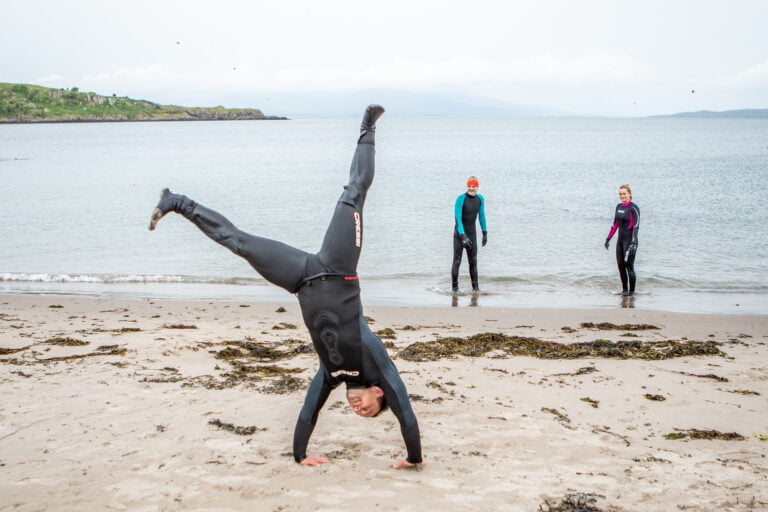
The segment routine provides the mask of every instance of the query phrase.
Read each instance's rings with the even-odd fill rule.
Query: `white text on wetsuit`
[[[331,376],[335,378],[342,374],[354,377],[359,376],[360,372],[359,371],[345,370],[341,369],[343,370],[339,370],[331,372]]]
[[[355,247],[361,247],[361,227],[360,216],[358,212],[354,212],[355,230]]]

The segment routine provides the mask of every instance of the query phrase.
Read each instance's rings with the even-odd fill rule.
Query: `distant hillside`
[[[267,95],[255,96],[251,93],[244,94],[234,93],[220,96],[216,101],[232,104],[250,105],[254,103],[271,112],[280,112],[292,117],[358,117],[368,103],[379,103],[387,109],[387,116],[516,117],[524,117],[528,118],[570,116],[578,115],[572,112],[553,107],[525,104],[515,104],[479,97],[463,95],[449,95],[437,92],[419,92],[395,89],[367,89],[365,90],[310,92],[274,92]]]
[[[228,109],[221,106],[211,108],[185,107],[170,105],[161,105],[145,100],[135,100],[125,97],[103,96],[90,92],[81,93],[76,87],[70,90],[54,89],[33,85],[0,83],[0,123],[70,122],[129,121],[199,120],[261,120],[286,119],[282,117],[266,116],[259,109]]]
[[[742,109],[738,110],[718,111],[708,111],[708,110],[693,112],[685,112],[669,115],[665,115],[651,116],[654,117],[680,117],[703,118],[768,118],[768,109]]]

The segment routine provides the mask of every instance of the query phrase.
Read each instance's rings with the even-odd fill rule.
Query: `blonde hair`
[[[624,184],[619,187],[619,190],[624,189],[626,189],[628,192],[630,196],[630,199],[632,199],[632,192],[629,184]]]

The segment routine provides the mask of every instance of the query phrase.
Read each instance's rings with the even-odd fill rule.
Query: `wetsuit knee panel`
[[[364,200],[364,195],[357,186],[350,184],[344,186],[344,191],[340,197],[339,201],[343,203],[351,206],[357,209],[360,209]]]

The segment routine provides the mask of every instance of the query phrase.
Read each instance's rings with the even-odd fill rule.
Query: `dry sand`
[[[359,419],[343,405],[343,390],[332,393],[312,438],[309,453],[328,456],[332,462],[316,469],[295,464],[290,454],[293,429],[308,381],[318,368],[314,354],[304,352],[310,340],[292,296],[279,303],[140,301],[51,296],[1,295],[0,300],[0,510],[260,511],[359,510],[513,510],[727,511],[768,510],[768,316],[679,314],[631,309],[577,310],[367,307],[365,312],[374,331],[389,328],[395,332],[389,350],[407,385],[421,428],[425,464],[418,470],[393,470],[389,466],[405,454],[397,423],[390,412],[374,419]],[[496,350],[477,357],[458,356],[416,363],[395,355],[410,344],[486,332],[531,337],[558,343],[633,340],[716,341],[725,356],[692,356],[661,360],[628,360],[591,357],[576,359],[539,359]],[[215,358],[225,348],[243,350],[243,341],[296,353],[279,361],[240,359],[254,370],[258,365],[298,370],[279,374],[233,372],[232,360]],[[744,440],[667,439],[666,434],[707,429],[744,435]],[[603,330],[581,327],[583,322],[657,325],[658,330]],[[567,496],[590,506],[556,508]],[[213,424],[254,427],[243,435]],[[645,395],[661,395],[665,401],[648,400]]]

